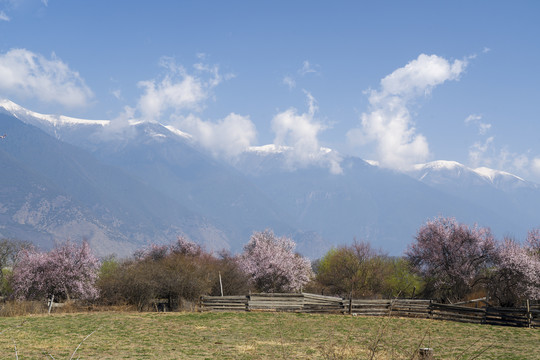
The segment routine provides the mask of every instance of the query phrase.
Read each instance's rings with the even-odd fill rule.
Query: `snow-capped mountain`
[[[177,235],[185,235],[213,250],[228,249],[238,251],[254,230],[272,228],[277,231],[290,233],[296,231],[288,222],[286,215],[274,206],[271,200],[236,170],[217,161],[195,148],[189,136],[176,129],[156,123],[132,121],[122,129],[108,129],[112,124],[89,121],[62,122],[52,121],[50,116],[32,113],[10,103],[7,112],[18,116],[18,118],[0,114],[0,126],[8,134],[0,150],[9,152],[21,163],[37,170],[39,174],[52,179],[51,183],[68,190],[70,198],[88,200],[89,213],[99,219],[114,211],[103,204],[116,205],[121,201],[127,206],[120,209],[124,217],[121,221],[111,222],[125,224],[108,242],[118,242],[121,236],[134,244],[125,250],[113,249],[116,253],[124,255],[134,248],[150,241],[161,242],[173,241]],[[85,181],[70,172],[75,166],[101,180]],[[88,158],[76,160],[77,165],[73,166],[63,158],[80,153]],[[59,233],[47,229],[49,242]],[[30,134],[42,140],[29,143]],[[17,153],[15,149],[26,149],[27,156]],[[110,192],[102,196],[93,196],[93,192]],[[21,193],[32,193],[29,188],[20,188]],[[141,188],[127,185],[135,180]],[[59,150],[51,155],[48,151],[51,147]],[[14,233],[5,230],[0,235],[7,236]],[[115,173],[122,174],[125,178],[111,176]],[[156,217],[151,212],[158,211],[162,214]],[[54,166],[44,166],[51,161],[55,162]],[[110,229],[111,224],[104,223],[103,227]],[[87,237],[92,240],[92,234],[81,234]],[[69,182],[73,187],[66,187],[64,182]],[[140,229],[143,224],[149,224],[144,229]],[[141,218],[135,217],[133,213],[140,214]],[[105,241],[97,238],[94,243]],[[54,174],[63,174],[60,179]],[[23,122],[16,119],[23,118]]]
[[[420,165],[407,174],[386,170],[356,157],[341,156],[331,149],[322,148],[306,162],[299,160],[293,148],[268,145],[249,148],[232,164],[216,159],[199,147],[192,137],[179,129],[154,122],[91,120],[38,114],[5,100],[0,103],[0,133],[8,133],[0,143],[0,166],[11,171],[1,178],[4,191],[0,192],[0,235],[35,240],[45,246],[55,239],[87,237],[101,253],[114,252],[123,255],[150,241],[162,242],[173,241],[177,235],[185,235],[215,251],[222,248],[238,251],[248,240],[251,232],[271,228],[278,234],[289,235],[299,244],[298,251],[315,259],[330,247],[351,242],[354,238],[368,241],[396,256],[405,249],[423,222],[436,216],[455,216],[459,221],[491,227],[497,236],[512,234],[521,239],[528,229],[540,226],[540,190],[537,185],[508,173],[484,168],[472,169],[456,162],[438,161]]]
[[[15,118],[0,113],[0,128],[7,134],[0,144],[0,168],[2,169],[0,199],[1,216],[0,233],[2,237],[15,237],[33,241],[49,248],[55,240],[87,238],[95,250],[101,254],[114,253],[124,255],[150,241],[162,242],[169,241],[170,234],[182,234],[197,233],[192,224],[203,224],[207,228],[216,228],[212,223],[200,215],[173,201],[135,177],[131,176],[119,168],[105,164],[84,150],[69,144],[59,141],[33,126],[23,123]]]
[[[534,189],[539,186],[527,181],[517,176],[504,171],[496,170],[484,167],[473,169],[454,161],[439,160],[423,164],[418,164],[408,174],[427,184],[434,186],[456,186],[460,187],[467,186],[484,186],[488,185],[504,191],[512,191],[517,189],[526,188]]]

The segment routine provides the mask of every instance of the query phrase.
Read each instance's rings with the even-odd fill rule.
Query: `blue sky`
[[[485,166],[508,171],[540,183],[540,68],[540,2],[536,1],[225,1],[118,1],[0,0],[0,98],[7,98],[35,111],[95,119],[123,120],[133,118],[168,123],[193,134],[201,144],[217,154],[233,157],[244,147],[271,143],[298,147],[304,155],[322,146],[380,162],[382,166],[402,170],[415,163],[441,159],[458,161],[472,167]]]

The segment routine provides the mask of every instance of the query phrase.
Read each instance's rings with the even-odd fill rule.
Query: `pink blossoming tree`
[[[497,257],[497,265],[490,288],[490,295],[495,299],[503,306],[514,306],[521,300],[529,299],[540,300],[540,229],[529,231],[525,244],[521,245],[512,239],[506,238],[498,248]]]
[[[295,253],[295,249],[296,245],[292,239],[285,237],[276,237],[273,232],[268,229],[263,232],[256,232],[252,235],[250,240],[244,247],[244,251],[239,257],[239,263],[242,270],[246,273],[250,275],[253,282],[257,289],[264,292],[281,292],[298,291],[309,281],[312,276],[311,264],[309,260]]]
[[[446,218],[440,217],[428,222],[420,228],[416,236],[416,241],[408,249],[406,253],[407,257],[420,273],[426,281],[426,295],[440,300],[449,301],[461,300],[477,286],[488,281],[488,270],[493,263],[496,248],[494,239],[489,229],[485,228],[473,227],[458,223],[454,218]]]
[[[203,252],[201,246],[189,240],[182,236],[178,236],[176,243],[169,245],[162,245],[152,244],[149,246],[136,251],[134,254],[135,259],[140,260],[149,260],[158,261],[163,259],[172,254],[179,254],[189,256],[200,256]]]
[[[19,253],[18,260],[13,269],[12,287],[17,298],[30,300],[47,298],[52,296],[56,299],[67,299],[73,298],[86,299],[95,299],[98,295],[98,291],[95,285],[100,264],[97,258],[93,255],[86,240],[80,245],[68,241],[47,252],[41,252],[34,249],[24,249]]]

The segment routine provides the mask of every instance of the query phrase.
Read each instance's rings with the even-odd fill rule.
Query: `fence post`
[[[421,360],[433,360],[434,358],[434,353],[432,348],[421,348],[418,350],[419,358]]]
[[[531,321],[532,315],[530,309],[530,303],[529,299],[526,300],[527,314],[527,324],[530,329],[531,326]]]
[[[50,301],[48,305],[48,314],[50,315],[54,300],[54,294],[52,294]]]
[[[219,281],[220,285],[221,297],[223,297],[224,296],[223,291],[223,287],[221,275],[220,271],[218,272],[219,276]]]
[[[352,295],[349,300],[349,315],[352,315]]]

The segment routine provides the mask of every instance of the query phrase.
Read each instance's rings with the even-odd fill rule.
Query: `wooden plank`
[[[303,297],[301,293],[256,293],[254,294],[250,294],[249,297],[254,297],[252,296],[261,297],[266,297],[266,298],[270,297],[279,298],[298,297]]]
[[[342,298],[329,296],[315,294],[309,293],[302,293],[305,299],[311,299],[324,301],[335,302],[342,302],[343,300]]]
[[[355,316],[386,316],[389,314],[382,312],[354,312],[353,310],[352,315]]]
[[[353,299],[353,302],[356,303],[375,304],[379,304],[383,303],[386,304],[390,304],[392,300],[382,299],[371,300],[367,299]]]
[[[438,316],[452,316],[458,318],[483,319],[485,319],[485,316],[476,314],[467,314],[451,312],[443,311],[432,311],[431,314],[433,317]]]
[[[247,299],[247,296],[243,295],[221,296],[210,296],[205,295],[201,296],[201,299]]]
[[[526,308],[509,308],[491,307],[487,307],[486,310],[487,313],[501,313],[501,314],[505,313],[510,314],[515,313],[524,314],[528,313]]]
[[[449,310],[457,312],[470,313],[484,313],[487,311],[484,309],[479,309],[460,306],[451,305],[445,304],[432,303],[430,307],[434,310],[437,309]]]

